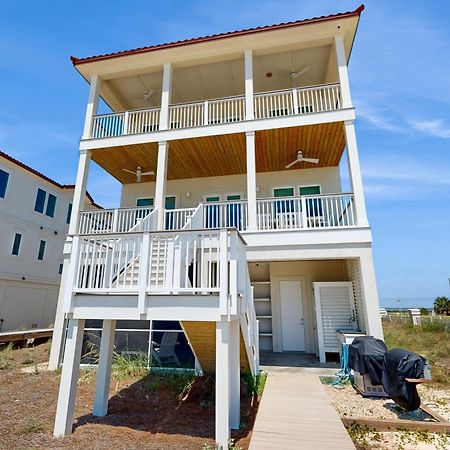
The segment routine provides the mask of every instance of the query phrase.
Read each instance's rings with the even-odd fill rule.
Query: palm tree
[[[436,314],[441,315],[445,315],[449,316],[450,314],[450,300],[446,297],[442,296],[435,298],[434,305],[434,309]]]

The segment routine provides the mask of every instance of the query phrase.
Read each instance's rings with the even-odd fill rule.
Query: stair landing
[[[317,374],[285,372],[269,372],[263,395],[258,411],[250,444],[249,450],[297,450],[301,449],[328,450],[332,449],[347,450],[355,450],[353,443],[341,421],[317,375]]]

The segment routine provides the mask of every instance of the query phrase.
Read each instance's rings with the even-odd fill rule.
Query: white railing
[[[332,194],[330,195],[323,195],[261,199],[257,199],[257,226],[259,230],[278,230],[301,229],[327,228],[342,227],[351,227],[356,225],[356,218],[353,200],[353,194]]]
[[[124,118],[125,122],[125,129],[123,134],[138,134],[151,132],[158,131],[159,127],[160,117],[160,108],[152,108],[150,109],[146,109],[130,111]]]
[[[205,118],[205,124],[217,124],[237,122],[245,120],[245,96],[240,96],[236,97],[232,97],[207,101],[208,115],[206,120]]]
[[[278,117],[336,110],[341,109],[340,94],[340,84],[329,84],[302,88],[295,88],[287,90],[262,93],[258,93],[254,95],[254,111],[256,119],[271,118]]]
[[[79,228],[79,234],[99,234],[135,231],[139,225],[139,231],[149,231],[153,230],[154,219],[154,214],[150,214],[154,208],[146,207],[137,207],[135,208],[105,209],[101,210],[83,211],[80,212]]]
[[[220,293],[220,306],[224,314],[237,313],[238,303],[237,299],[238,285],[243,283],[239,279],[236,244],[245,245],[236,230],[220,229],[212,230],[182,230],[162,232],[141,232],[75,236],[74,245],[77,250],[71,254],[74,259],[73,285],[75,292],[86,293],[124,291],[136,293],[141,290],[151,293]]]
[[[124,124],[125,112],[117,113],[97,115],[93,117],[92,129],[91,134],[91,138],[104,138],[111,137],[120,136],[124,134]]]
[[[254,109],[255,119],[261,119],[305,114],[330,111],[341,109],[341,100],[340,87],[338,83],[298,88],[254,94]],[[239,96],[173,105],[169,106],[169,129],[180,129],[244,121],[246,116],[245,105],[245,96]],[[117,113],[97,115],[93,117],[91,138],[104,138],[124,135],[154,132],[159,130],[160,108],[148,108]]]
[[[165,230],[177,230],[181,229],[186,228],[187,224],[188,224],[189,220],[196,210],[196,208],[185,208],[181,209],[165,210]]]
[[[208,203],[204,203],[203,212],[204,219],[203,222],[205,228],[221,228],[219,227],[235,228],[240,231],[247,229],[248,223],[247,202],[238,200],[236,201],[214,202]]]

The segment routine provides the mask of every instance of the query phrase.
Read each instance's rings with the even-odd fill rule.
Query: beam
[[[248,218],[248,227],[247,231],[257,231],[257,216],[256,193],[256,155],[255,136],[255,132],[248,132],[246,135],[246,154],[247,176],[247,192],[248,212],[247,210]]]
[[[90,82],[90,87],[88,101],[86,109],[84,128],[83,132],[82,139],[89,139],[91,136],[92,124],[94,115],[97,114],[99,95],[100,90],[101,86],[101,78],[97,75],[92,75]]]
[[[65,348],[64,359],[62,371],[55,419],[54,432],[54,437],[62,437],[72,433],[73,419],[76,398],[77,382],[79,374],[80,362],[84,328],[85,323],[84,319],[70,319],[69,322]]]
[[[107,414],[110,382],[112,361],[113,361],[113,352],[115,333],[115,328],[116,324],[115,320],[103,320],[103,324],[100,347],[100,353],[97,371],[97,378],[93,412],[93,416],[102,417]]]
[[[230,437],[230,346],[230,322],[224,321],[218,321],[216,324],[216,370],[215,407],[215,439],[218,446],[218,450],[227,450]]]
[[[157,230],[163,230],[165,227],[165,200],[166,188],[167,174],[168,156],[169,146],[168,142],[158,142],[158,149],[157,170],[156,175],[155,198],[155,202],[154,207],[157,212]]]

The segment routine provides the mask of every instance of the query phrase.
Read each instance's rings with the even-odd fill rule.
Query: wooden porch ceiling
[[[338,165],[345,145],[345,138],[342,121],[333,123],[260,131],[256,132],[256,162],[257,172],[279,171],[296,158],[297,151],[302,150],[305,157],[320,158],[319,164],[299,163],[293,169],[325,167]],[[246,145],[245,132],[226,135],[169,141],[168,180],[232,175],[246,173]],[[147,143],[125,146],[110,147],[93,150],[92,159],[123,184],[136,183],[136,178],[127,172],[122,169],[135,170],[137,166],[141,166],[143,171],[156,171],[158,143]],[[153,181],[155,177],[146,177],[143,181]]]

